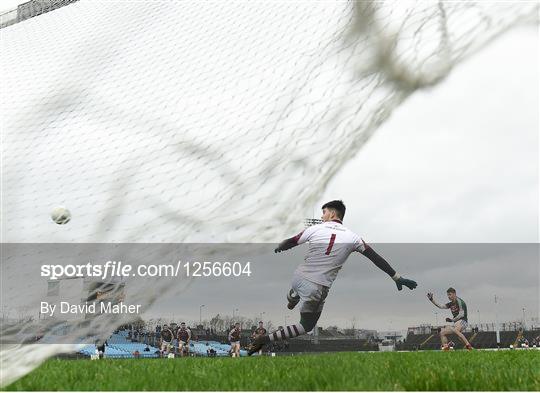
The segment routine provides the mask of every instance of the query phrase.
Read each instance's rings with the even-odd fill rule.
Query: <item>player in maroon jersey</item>
[[[231,344],[231,348],[230,351],[232,355],[232,357],[240,357],[240,345],[241,333],[240,324],[236,323],[228,335],[228,338]]]
[[[174,335],[172,331],[168,326],[166,323],[160,333],[161,343],[161,354],[162,356],[166,356],[168,355],[170,350],[170,346],[174,338]]]
[[[178,352],[179,352],[181,356],[188,355],[189,355],[189,347],[192,334],[191,335],[191,330],[187,327],[186,326],[185,322],[182,322],[177,332],[178,348]]]
[[[265,329],[263,325],[263,321],[260,321],[258,327],[253,331],[252,335],[252,339],[254,340],[261,336],[265,336],[267,334],[267,330]],[[259,351],[259,354],[262,354],[262,347]]]

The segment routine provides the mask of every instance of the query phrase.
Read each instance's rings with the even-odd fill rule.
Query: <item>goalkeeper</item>
[[[311,331],[315,326],[320,316],[330,288],[338,273],[352,252],[358,252],[368,258],[379,268],[389,275],[395,282],[399,291],[405,286],[412,290],[418,286],[416,282],[402,277],[391,267],[385,259],[378,254],[357,235],[344,226],[342,222],[346,208],[342,201],[337,200],[326,203],[322,207],[322,223],[309,227],[294,237],[285,240],[275,249],[276,253],[284,251],[309,241],[309,248],[304,262],[295,271],[292,282],[292,288],[287,295],[289,309],[293,309],[300,302],[300,322],[296,324],[287,326],[268,335],[260,336],[255,339],[249,348],[248,355],[252,355],[268,343],[293,338]]]

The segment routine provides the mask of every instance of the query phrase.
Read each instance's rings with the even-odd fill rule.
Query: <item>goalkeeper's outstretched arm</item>
[[[360,252],[369,259],[380,269],[389,275],[396,283],[398,290],[402,290],[402,287],[405,286],[412,290],[417,287],[417,283],[415,281],[402,277],[398,274],[396,272],[385,259],[381,256],[370,246],[364,243],[364,250]]]
[[[303,233],[302,231],[301,233],[293,237],[284,240],[275,248],[274,252],[277,253],[290,249],[298,245],[298,242]]]

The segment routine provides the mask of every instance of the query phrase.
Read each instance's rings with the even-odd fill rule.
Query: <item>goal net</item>
[[[537,22],[537,2],[275,2],[140,2],[83,0],[1,29],[2,191],[2,243],[121,243],[256,242],[275,241],[301,223],[332,176],[355,155],[397,105],[418,89],[436,85],[461,61],[513,26]],[[28,327],[28,321],[9,320],[9,328],[2,331],[2,367],[2,384],[9,383],[55,353],[73,349],[68,344],[46,345],[20,345],[16,335]],[[34,311],[40,300],[38,291],[6,285],[35,271],[36,259],[9,259],[2,257],[2,304]],[[109,334],[119,322],[102,317],[79,328],[78,335]],[[132,300],[152,304],[159,295],[148,297],[144,290],[160,288],[160,280],[139,280]],[[49,217],[53,207],[63,205],[73,213],[69,225],[55,225]],[[163,290],[169,293],[185,290],[185,284]]]

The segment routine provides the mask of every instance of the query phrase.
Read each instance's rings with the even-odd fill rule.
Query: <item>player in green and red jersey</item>
[[[450,287],[447,291],[447,295],[450,302],[443,305],[438,304],[433,298],[433,293],[428,293],[427,296],[430,301],[437,307],[443,309],[448,309],[452,312],[453,318],[446,318],[446,322],[453,323],[453,325],[448,325],[441,329],[440,335],[443,350],[448,350],[448,340],[446,336],[452,334],[456,334],[460,340],[464,343],[467,349],[471,351],[472,346],[462,332],[465,330],[468,325],[467,314],[467,307],[465,303],[461,298],[457,297],[456,290]]]

